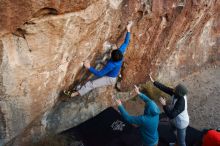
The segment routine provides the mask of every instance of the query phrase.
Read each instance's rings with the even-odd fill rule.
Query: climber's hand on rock
[[[112,45],[112,50],[117,50],[118,49],[116,44]]]
[[[140,94],[140,92],[139,88],[135,85],[134,86],[135,88],[135,92],[138,94]]]
[[[154,82],[154,79],[152,77],[152,73],[149,74],[149,75],[151,82]]]
[[[160,97],[159,99],[160,103],[164,106],[166,105],[166,99],[164,97]]]
[[[90,62],[87,60],[83,62],[83,64],[88,70],[90,67]]]
[[[127,30],[129,33],[133,24],[133,21],[129,21],[127,26]]]

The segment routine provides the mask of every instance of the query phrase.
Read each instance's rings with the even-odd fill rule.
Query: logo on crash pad
[[[115,131],[123,131],[123,129],[125,125],[122,121],[118,120],[116,121],[114,121],[111,125],[112,129]]]

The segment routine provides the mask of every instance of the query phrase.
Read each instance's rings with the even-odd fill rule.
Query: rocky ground
[[[183,81],[188,87],[190,90],[188,104],[188,108],[190,116],[190,122],[192,126],[199,129],[208,128],[217,128],[220,124],[220,97],[220,70],[220,66],[212,68],[207,68],[207,69],[192,76]]]
[[[199,129],[210,128],[216,128],[220,126],[220,97],[220,66],[209,66],[211,67],[207,67],[201,71],[196,73],[181,81],[181,83],[182,83],[187,86],[189,90],[188,101],[188,109],[190,117],[190,125],[195,128]],[[141,114],[143,112],[144,108],[144,104],[140,99],[136,98],[135,98],[125,103],[125,106],[129,113],[133,115]]]

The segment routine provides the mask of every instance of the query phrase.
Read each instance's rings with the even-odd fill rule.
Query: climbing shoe
[[[63,92],[66,96],[71,97],[72,92],[70,91],[64,90]]]

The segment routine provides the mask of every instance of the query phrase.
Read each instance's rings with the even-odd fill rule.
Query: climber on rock
[[[144,94],[140,92],[138,87],[136,85],[135,87],[135,91],[138,95],[145,103],[146,104],[145,107],[144,112],[142,115],[136,116],[130,116],[125,109],[122,104],[120,99],[114,98],[118,106],[118,108],[122,116],[125,120],[131,124],[135,124],[135,125],[139,126],[140,132],[142,136],[142,142],[143,142],[142,146],[156,146],[158,143],[159,138],[158,133],[159,118],[160,110],[156,103]]]
[[[171,104],[169,105],[166,104],[166,102],[165,98],[161,97],[160,98],[159,100],[163,107],[165,114],[169,117],[171,125],[173,128],[173,130],[177,131],[177,142],[178,146],[186,146],[185,139],[186,133],[186,129],[189,124],[189,118],[187,108],[187,91],[186,87],[180,84],[179,84],[173,89],[166,86],[154,80],[150,74],[150,78],[154,85],[155,86],[172,97]]]
[[[133,23],[134,22],[130,21],[127,26],[127,32],[125,40],[123,44],[117,49],[117,48],[112,51],[111,54],[111,58],[107,63],[104,68],[100,70],[96,70],[95,68],[91,67],[89,61],[85,61],[84,63],[84,67],[86,68],[98,78],[92,81],[89,81],[84,85],[77,91],[72,93],[71,96],[72,97],[78,96],[78,95],[82,96],[89,92],[90,91],[96,88],[111,85],[115,85],[117,77],[119,74],[123,61],[123,56],[129,43],[130,39],[130,31],[133,24]],[[65,91],[64,92],[65,94]]]

